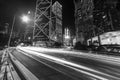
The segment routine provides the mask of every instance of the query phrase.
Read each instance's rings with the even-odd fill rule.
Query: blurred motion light
[[[71,36],[67,35],[66,34],[65,39],[70,39],[70,37]]]
[[[30,10],[29,12],[28,10],[28,14],[31,14]]]
[[[106,18],[106,14],[105,16],[104,14],[103,19]]]

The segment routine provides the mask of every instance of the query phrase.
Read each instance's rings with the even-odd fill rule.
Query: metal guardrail
[[[17,73],[15,69],[10,61],[9,57],[8,52],[7,50],[4,50],[2,57],[1,64],[2,62],[1,68],[1,70],[0,74],[1,72],[0,76],[0,80],[21,80],[21,79]]]
[[[16,57],[12,55],[11,52],[8,52],[9,56],[14,67],[18,69],[16,71],[21,74],[19,74],[21,79],[22,80],[40,80],[32,73],[30,73],[32,72],[28,70],[20,61],[15,58]],[[16,80],[16,79],[15,78],[15,80]]]

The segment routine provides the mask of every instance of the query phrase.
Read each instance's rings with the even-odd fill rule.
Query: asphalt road
[[[42,59],[35,57],[33,57],[39,60],[36,60],[32,58],[27,56],[22,53],[15,50],[11,53],[11,54],[17,58],[15,59],[17,59],[29,70],[40,80],[79,80],[77,79],[73,77],[73,78],[68,75],[65,75],[65,74],[58,71],[57,71],[49,66],[47,66],[43,63],[46,62],[44,59]],[[50,63],[49,61],[48,63]]]
[[[48,50],[47,51],[45,50],[40,49],[39,51],[33,51],[32,49],[30,53],[30,50],[29,50],[25,52],[24,53],[25,49],[22,50],[24,51],[18,50],[16,50],[12,52],[12,56],[13,55],[22,63],[36,76],[40,79],[49,80],[120,80],[120,66],[119,62],[115,62],[112,60],[104,59],[110,57],[94,56],[88,56],[84,55],[84,56],[81,54],[79,55],[68,53],[67,52],[63,51],[61,52],[66,52],[62,54],[59,49],[58,52],[52,52]],[[118,56],[117,59],[119,59]],[[80,53],[82,53],[81,51]],[[100,58],[101,57],[103,58]]]

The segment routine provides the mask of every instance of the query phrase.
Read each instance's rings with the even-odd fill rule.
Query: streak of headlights
[[[63,60],[59,58],[48,55],[40,53],[34,51],[26,50],[28,49],[18,48],[33,55],[40,56],[41,56],[48,59],[60,64],[60,63],[65,65],[70,68],[75,69],[73,70],[78,71],[82,73],[93,77],[98,79],[105,80],[109,80],[101,76],[95,74],[105,75],[103,76],[111,77],[111,75],[106,74],[99,71],[97,71],[91,68],[89,68],[85,66],[79,65],[75,63],[65,60]],[[94,73],[94,74],[93,75],[93,73]],[[112,75],[112,77],[113,77],[113,76]]]

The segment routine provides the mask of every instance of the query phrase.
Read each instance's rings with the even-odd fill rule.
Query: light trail
[[[64,54],[65,55],[66,54],[71,55],[76,57],[87,58],[94,60],[94,59],[99,61],[104,62],[108,64],[108,63],[114,65],[118,65],[116,66],[120,65],[120,57],[106,56],[108,55],[104,56],[106,55],[96,54],[82,52],[78,51],[80,52],[74,51],[70,51],[58,49],[51,49],[47,48],[33,47],[22,47],[18,46],[18,48],[23,48],[36,51],[41,52],[45,53],[43,52],[51,54],[50,53]]]
[[[113,77],[113,76],[103,73],[99,71],[97,71],[93,69],[80,65],[64,60],[60,59],[59,58],[48,55],[36,52],[28,50],[22,48],[18,48],[33,55],[40,56],[47,58],[50,60],[55,61],[55,62],[60,64],[61,63],[68,66],[77,71],[79,71],[90,76],[92,76],[96,78],[104,80],[109,80],[105,78],[94,74],[92,73],[86,72],[88,71],[87,70],[98,74],[103,75],[109,77]],[[86,70],[86,71],[81,71],[80,69]],[[116,78],[115,76],[114,78]]]

